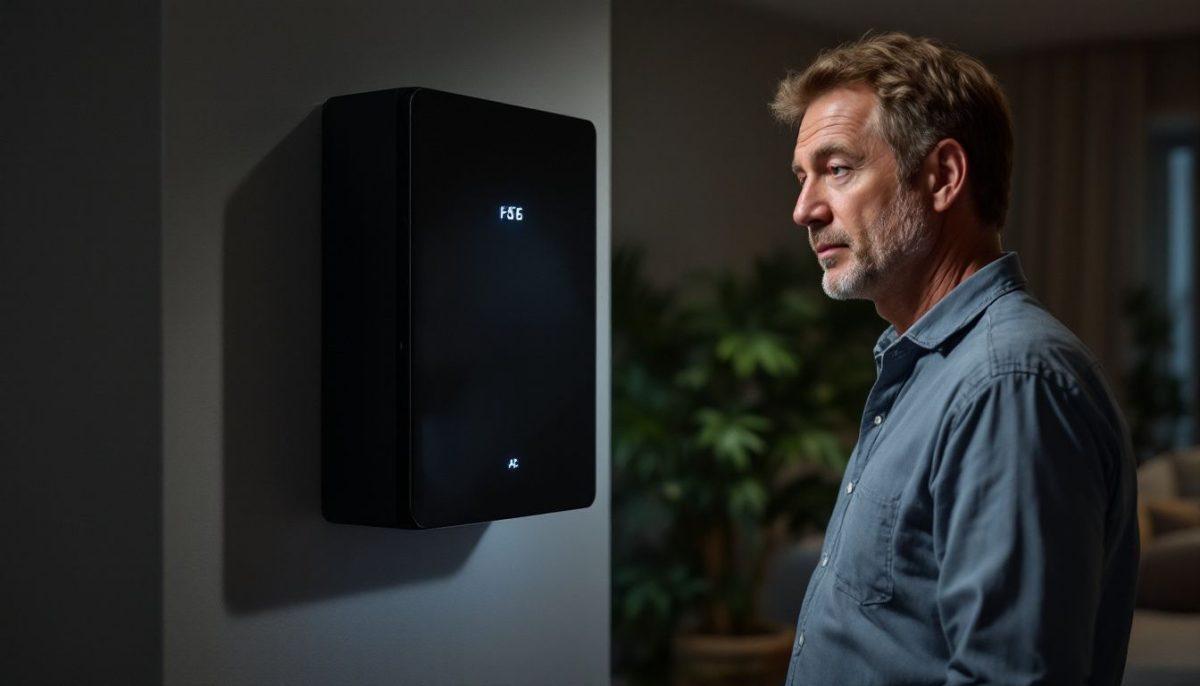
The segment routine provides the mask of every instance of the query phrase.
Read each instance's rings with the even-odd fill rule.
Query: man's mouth
[[[828,243],[817,245],[815,249],[816,255],[818,259],[824,259],[832,255],[838,250],[848,249],[848,245],[843,243]]]

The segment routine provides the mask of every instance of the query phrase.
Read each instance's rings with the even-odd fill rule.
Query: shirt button
[[[853,493],[855,484],[852,481],[847,484],[846,492],[847,494],[851,494]]]
[[[827,566],[829,559],[829,555],[827,554],[823,554],[820,560],[820,566],[823,567]]]
[[[873,424],[876,426],[882,425],[883,419],[882,415],[876,415],[873,419]]]
[[[801,647],[803,646],[805,642],[805,638],[803,632],[798,636],[797,641],[797,645]]]

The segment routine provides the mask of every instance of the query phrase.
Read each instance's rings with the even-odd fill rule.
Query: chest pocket
[[[839,536],[839,548],[835,554],[834,572],[837,588],[864,605],[884,603],[892,599],[894,582],[893,571],[893,542],[898,513],[899,496],[889,497],[857,485],[848,502]]]

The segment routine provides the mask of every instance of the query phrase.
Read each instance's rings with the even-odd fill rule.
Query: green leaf
[[[682,483],[676,480],[666,481],[662,486],[662,494],[664,498],[669,501],[677,501],[681,499],[684,492],[684,488]]]
[[[740,331],[726,334],[719,339],[716,348],[718,359],[731,363],[738,378],[748,378],[760,369],[771,377],[789,376],[797,373],[799,366],[794,356],[788,350],[779,336],[773,333],[762,331]]]
[[[845,465],[848,460],[847,449],[837,435],[829,431],[809,426],[785,434],[775,443],[775,454],[785,464],[803,463],[825,465],[838,470],[844,469]]]
[[[761,434],[770,428],[770,422],[766,418],[751,414],[726,414],[711,408],[706,408],[696,412],[696,421],[699,426],[698,444],[711,450],[718,460],[727,463],[740,473],[749,470],[751,455],[763,453],[767,445]]]
[[[711,370],[707,365],[697,364],[685,368],[678,373],[675,377],[676,384],[688,390],[698,390],[704,388],[709,382],[711,375]]]
[[[802,322],[814,321],[823,314],[823,303],[812,294],[793,288],[784,291],[779,298],[781,311],[784,316]]]
[[[730,492],[728,506],[730,514],[733,518],[757,519],[762,515],[766,508],[768,497],[767,491],[759,481],[752,479],[745,479],[734,484]]]

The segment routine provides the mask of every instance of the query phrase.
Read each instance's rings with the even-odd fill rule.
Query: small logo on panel
[[[513,221],[522,222],[524,219],[524,210],[523,206],[499,205],[499,219],[502,221]]]
[[[508,459],[507,466],[507,470],[517,470],[520,466],[518,458],[513,457]]]

